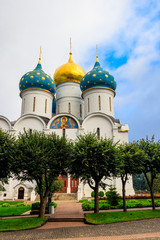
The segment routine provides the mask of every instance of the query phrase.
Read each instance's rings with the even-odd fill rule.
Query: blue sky
[[[0,0],[0,61],[1,77],[0,100],[0,114],[6,116],[10,120],[15,120],[20,116],[21,106],[21,100],[18,87],[19,81],[23,74],[33,69],[37,63],[39,54],[39,48],[42,44],[42,63],[44,71],[53,77],[55,69],[64,63],[68,61],[69,45],[69,38],[72,37],[72,48],[74,61],[88,71],[93,67],[95,61],[96,49],[96,44],[98,44],[98,50],[99,60],[103,68],[111,73],[117,79],[117,87],[115,101],[115,117],[120,119],[122,124],[128,123],[130,128],[129,137],[130,141],[139,139],[148,135],[150,138],[154,133],[156,140],[160,139],[160,99],[159,95],[160,83],[160,0],[154,0],[76,0],[26,0]]]

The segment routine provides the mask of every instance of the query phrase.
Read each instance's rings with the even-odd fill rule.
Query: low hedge
[[[35,202],[34,204],[33,202],[31,209],[31,213],[29,214],[38,214],[40,209],[40,202]],[[57,207],[57,203],[53,202],[52,201],[49,205],[50,206],[54,206],[55,209]],[[46,204],[46,206],[45,213],[49,213],[48,205]]]
[[[151,199],[145,199],[147,200],[141,199],[139,200],[129,199],[126,202],[127,208],[137,208],[152,207],[152,203]],[[123,202],[121,199],[117,206],[112,206],[104,200],[100,200],[99,203],[99,209],[101,210],[118,209],[122,209],[123,207]],[[94,210],[94,201],[88,201],[84,200],[86,201],[82,203],[82,207],[84,211],[90,211]],[[160,201],[159,199],[155,199],[155,206],[158,207],[160,206]]]

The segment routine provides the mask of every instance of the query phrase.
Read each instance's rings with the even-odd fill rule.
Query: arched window
[[[101,98],[102,97],[98,96],[98,100],[99,110],[101,110]]]
[[[68,106],[68,113],[71,113],[71,103],[69,101]]]
[[[82,117],[82,104],[80,104],[80,117]]]
[[[65,137],[66,133],[66,129],[64,127],[62,130],[62,136]]]
[[[88,112],[90,112],[90,102],[88,97]]]
[[[45,101],[45,113],[47,113],[47,98]]]
[[[34,96],[33,101],[33,112],[35,112],[35,108],[36,98]]]
[[[110,113],[112,110],[111,101],[111,97],[109,97],[109,103]]]
[[[22,113],[26,112],[25,111],[25,97],[23,100]]]
[[[97,138],[100,139],[100,128],[97,128]]]

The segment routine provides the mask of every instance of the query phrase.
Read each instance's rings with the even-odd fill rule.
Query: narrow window
[[[23,104],[22,111],[24,114],[25,110],[25,99],[24,97]]]
[[[74,187],[74,180],[72,180],[72,187]]]
[[[111,104],[111,97],[109,97],[109,101],[110,113],[112,111]]]
[[[90,112],[90,106],[89,97],[88,100],[88,112]]]
[[[75,180],[75,187],[77,187],[77,180]]]
[[[45,101],[45,113],[47,113],[47,98]]]
[[[101,99],[99,95],[98,98],[99,110],[101,110]]]
[[[60,106],[58,104],[58,115],[60,112]]]
[[[82,117],[82,104],[80,104],[80,117]]]
[[[97,128],[97,138],[100,139],[100,128]]]
[[[71,113],[71,103],[68,103],[68,112]]]
[[[62,130],[62,136],[65,137],[65,132],[66,134],[64,127]]]
[[[33,101],[33,112],[35,112],[35,104],[36,98],[34,96]]]

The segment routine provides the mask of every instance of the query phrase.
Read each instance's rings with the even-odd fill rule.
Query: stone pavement
[[[54,239],[61,240],[65,239],[66,240],[119,240],[139,239],[148,240],[155,240],[160,239],[160,218],[153,219],[143,220],[128,222],[122,222],[103,225],[88,225],[84,227],[83,226],[65,227],[48,229],[28,230],[12,232],[0,232],[0,240],[14,240],[12,239],[21,240],[27,239],[30,240],[43,240],[41,239],[49,240]],[[55,224],[54,222],[51,224]]]

